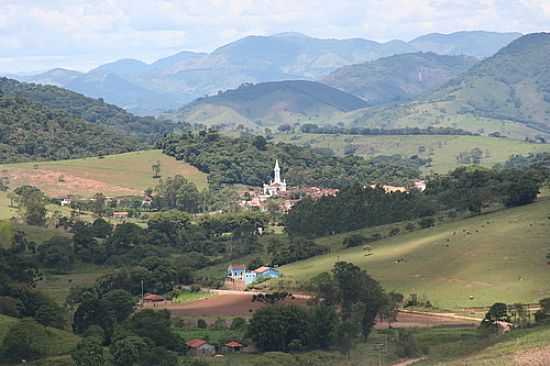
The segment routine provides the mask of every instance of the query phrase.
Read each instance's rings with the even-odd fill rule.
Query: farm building
[[[224,345],[224,351],[227,352],[241,352],[241,350],[245,347],[240,342],[236,341],[230,341]]]
[[[247,286],[252,284],[258,280],[263,279],[269,279],[276,278],[280,277],[280,272],[276,269],[271,267],[263,266],[253,271],[247,270],[245,265],[239,264],[233,264],[228,267],[226,274],[226,285],[231,288],[236,289],[241,289]]]
[[[263,266],[253,271],[256,273],[256,277],[259,279],[266,279],[279,278],[280,276],[280,272],[276,269],[271,267]]]
[[[148,293],[143,297],[143,301],[146,302],[150,303],[161,302],[165,301],[165,298],[161,296],[156,294],[152,294]]]
[[[215,346],[209,344],[206,340],[200,339],[193,339],[188,341],[187,340],[186,344],[190,351],[191,355],[196,356],[209,356],[214,355],[216,351]]]

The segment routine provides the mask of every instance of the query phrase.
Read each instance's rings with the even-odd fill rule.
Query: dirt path
[[[419,358],[413,359],[403,360],[397,363],[392,365],[393,366],[407,366],[412,365],[416,363],[426,359],[426,357],[421,357],[423,358]]]

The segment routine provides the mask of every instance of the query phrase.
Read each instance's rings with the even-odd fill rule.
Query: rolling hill
[[[63,197],[69,194],[84,197],[92,197],[96,192],[101,192],[110,197],[134,195],[140,196],[146,188],[154,188],[158,181],[152,178],[151,166],[158,161],[161,165],[161,176],[168,176],[181,175],[197,185],[199,189],[203,189],[207,186],[206,175],[190,165],[163,154],[158,150],[148,150],[123,154],[111,155],[100,158],[89,158],[69,160],[8,164],[0,165],[0,176],[8,178],[10,188],[14,189],[22,185],[33,185],[41,189],[48,195],[54,197]],[[0,210],[9,215],[5,196],[0,195]],[[64,177],[61,181],[58,177]]]
[[[17,161],[40,160],[48,159],[53,160],[65,159],[88,156],[94,156],[132,151],[140,147],[139,143],[133,139],[104,126],[95,125],[61,111],[52,109],[20,97],[4,96],[0,93],[0,163]]]
[[[322,39],[310,37],[299,33],[284,33],[267,36],[249,36],[223,46],[210,53],[182,52],[159,60],[151,64],[131,59],[123,59],[99,67],[85,74],[71,73],[58,71],[34,76],[21,77],[22,81],[56,84],[94,98],[102,98],[138,114],[157,114],[165,110],[174,109],[205,95],[211,95],[220,90],[232,89],[246,82],[258,83],[262,82],[301,79],[317,80],[342,66],[360,63],[394,55],[422,51],[434,51],[441,54],[460,54],[481,57],[489,56],[510,42],[515,35],[479,32],[462,32],[449,35],[431,35],[409,42],[395,40],[383,43],[359,38],[345,39]]]
[[[412,53],[392,56],[361,64],[345,66],[333,72],[322,80],[326,84],[362,98],[372,105],[391,103],[401,103],[432,91],[464,72],[477,63],[477,58],[462,56],[443,56],[431,53]]]
[[[117,106],[106,103],[101,99],[93,99],[69,90],[55,86],[26,83],[22,83],[12,79],[0,78],[0,93],[6,96],[21,98],[51,110],[63,113],[71,117],[84,120],[92,124],[105,127],[143,139],[148,139],[170,130],[173,124],[150,117],[138,117]]]
[[[388,290],[396,290],[406,294],[416,293],[420,296],[426,296],[434,305],[442,308],[455,309],[472,306],[487,306],[499,301],[507,303],[525,302],[535,302],[550,295],[550,284],[548,280],[549,266],[545,257],[550,251],[550,244],[547,239],[550,234],[550,200],[544,198],[537,203],[453,222],[440,224],[433,228],[421,230],[368,244],[373,248],[370,254],[362,248],[342,249],[342,241],[348,234],[336,235],[316,240],[321,244],[331,247],[332,253],[281,267],[286,280],[306,281],[321,272],[330,270],[336,261],[349,261],[365,269]],[[373,229],[364,229],[363,234],[368,236]]]
[[[351,125],[364,126],[375,126],[379,128],[445,126],[460,128],[485,134],[498,132],[506,136],[520,138],[528,137],[532,138],[541,137],[547,139],[550,133],[550,71],[547,60],[550,56],[550,34],[539,33],[524,36],[516,40],[493,56],[482,61],[463,74],[452,80],[428,96],[397,108],[375,108],[358,112],[346,117],[346,121]],[[505,124],[511,127],[516,131],[504,131]]]
[[[222,124],[235,126],[241,124],[254,128],[314,120],[358,109],[366,106],[366,102],[355,96],[317,82],[298,80],[270,82],[255,84],[244,84],[239,88],[227,91],[211,97],[201,98],[185,107],[179,112],[179,119],[187,122],[207,124]]]

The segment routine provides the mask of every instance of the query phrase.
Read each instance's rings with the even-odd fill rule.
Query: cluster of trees
[[[311,185],[316,186],[341,188],[351,185],[355,182],[380,182],[400,184],[419,177],[420,173],[419,168],[427,162],[417,157],[406,159],[399,156],[381,157],[368,161],[360,157],[350,156],[343,158],[325,155],[310,148],[281,143],[276,144],[269,142],[262,136],[243,136],[236,138],[222,136],[214,131],[202,131],[195,135],[190,132],[179,135],[173,134],[167,136],[157,144],[167,154],[179,160],[184,160],[209,174],[209,182],[212,186],[217,187],[228,184],[241,184],[260,186],[270,179],[275,158],[279,159],[285,176],[292,180],[291,184],[297,186]]]
[[[503,169],[458,168],[447,176],[435,176],[430,179],[424,192],[413,191],[409,192],[396,192],[388,194],[380,187],[371,188],[357,185],[340,191],[335,197],[325,197],[317,201],[305,198],[289,212],[286,222],[287,231],[293,235],[324,235],[355,230],[361,228],[381,225],[413,219],[422,219],[421,226],[429,227],[433,225],[433,219],[428,218],[438,212],[447,212],[468,211],[473,214],[480,214],[484,208],[501,205],[511,207],[532,203],[536,198],[542,183],[540,177],[530,171]]]
[[[7,96],[25,99],[32,103],[41,105],[53,111],[60,111],[74,119],[83,120],[93,124],[111,128],[128,135],[132,135],[144,141],[153,141],[154,137],[171,131],[174,124],[168,121],[158,120],[153,117],[144,117],[136,116],[117,106],[106,103],[101,99],[89,98],[72,91],[51,85],[46,85],[23,83],[7,78],[0,78],[0,92]]]
[[[132,151],[144,147],[132,139],[108,128],[92,124],[59,111],[49,109],[41,105],[32,103],[22,98],[2,95],[0,90],[0,163],[30,160],[55,160],[111,154]]]
[[[312,124],[308,123],[301,126],[300,129],[302,133],[317,134],[330,134],[353,135],[423,135],[465,135],[470,136],[479,134],[465,130],[448,127],[431,127],[425,128],[411,127],[392,129],[366,128],[362,127],[356,127],[348,128],[332,125],[324,125],[320,126],[316,124]]]
[[[337,262],[331,273],[322,273],[311,281],[311,289],[317,296],[317,305],[307,308],[291,305],[275,305],[258,310],[251,319],[248,328],[248,335],[259,349],[266,351],[280,351],[284,352],[320,349],[324,350],[335,347],[346,353],[351,350],[353,340],[358,337],[367,338],[375,325],[376,317],[381,314],[395,313],[398,303],[403,297],[386,294],[379,283],[358,267],[350,263]]]
[[[328,249],[317,244],[313,241],[302,237],[291,237],[286,240],[279,240],[276,238],[269,238],[267,245],[267,252],[271,259],[272,266],[279,266],[320,255],[326,253]]]

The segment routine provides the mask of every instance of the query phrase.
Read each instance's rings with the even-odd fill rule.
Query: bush
[[[405,358],[412,358],[417,357],[420,353],[414,334],[410,330],[404,329],[399,329],[397,334],[396,345],[396,351],[399,356]]]
[[[396,227],[397,228],[392,228],[389,233],[390,238],[391,236],[395,236],[399,234],[400,233],[400,229]]]
[[[426,228],[433,227],[435,224],[435,219],[432,217],[426,217],[422,219],[419,222],[420,227],[424,229]]]
[[[346,248],[356,247],[361,245],[367,241],[367,240],[363,235],[359,234],[352,234],[352,235],[345,237],[343,241],[343,246]]]
[[[203,319],[198,319],[197,322],[197,328],[203,329],[207,329],[208,327],[208,326],[207,322]]]
[[[49,303],[51,304],[46,304],[39,307],[34,317],[37,322],[43,325],[47,326],[51,326],[56,328],[63,329],[65,323],[64,312],[61,307],[54,303]]]
[[[247,324],[245,319],[240,317],[238,317],[233,319],[230,328],[232,330],[243,330],[246,326]]]
[[[405,228],[406,230],[410,232],[415,230],[416,229],[416,225],[413,223],[408,223]]]
[[[0,297],[0,314],[6,315],[8,316],[17,317],[19,314],[17,307],[17,301],[15,298],[9,297]]]

